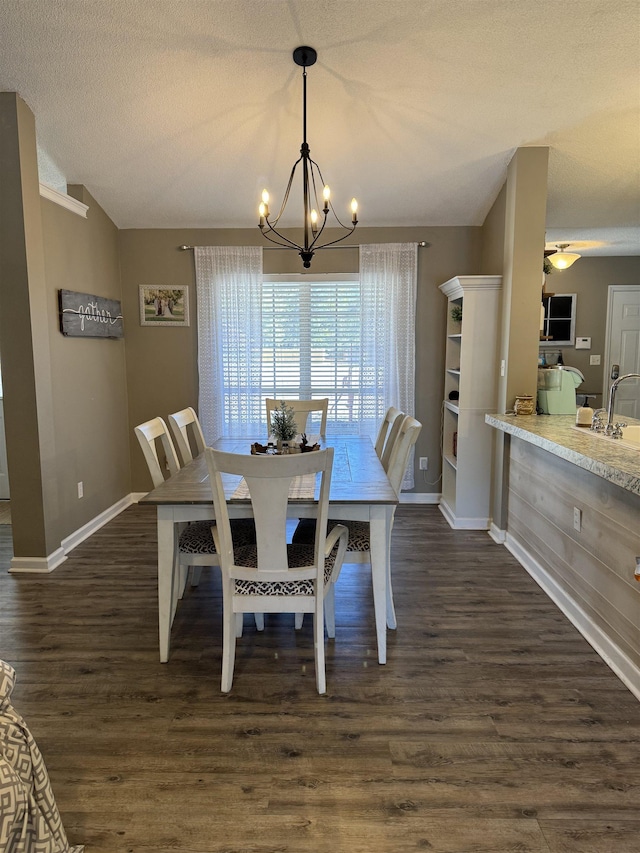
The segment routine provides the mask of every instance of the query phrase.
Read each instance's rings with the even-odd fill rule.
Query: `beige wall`
[[[195,286],[193,253],[180,251],[179,245],[264,245],[258,228],[241,230],[218,229],[206,230],[127,230],[120,232],[120,252],[126,332],[129,409],[129,432],[131,439],[132,488],[136,492],[150,489],[150,479],[141,452],[133,435],[134,425],[157,415],[164,416],[188,405],[196,407],[198,399]],[[477,269],[480,240],[480,228],[358,228],[358,240],[363,243],[425,241],[431,245],[419,250],[416,338],[416,416],[424,425],[416,450],[416,457],[429,456],[429,471],[415,471],[417,492],[440,492],[440,417],[443,388],[443,365],[446,301],[437,286],[457,274],[473,274]],[[142,285],[188,285],[190,290],[191,324],[190,328],[166,328],[140,327],[138,316],[138,286]],[[318,253],[314,258],[310,272],[358,272],[358,249],[340,249]],[[277,250],[264,253],[265,273],[302,272],[302,265],[297,253]]]
[[[565,364],[577,367],[585,375],[585,382],[577,389],[578,399],[581,393],[598,394],[595,400],[589,400],[591,407],[602,406],[602,391],[605,372],[604,357],[608,292],[608,285],[640,285],[640,257],[582,257],[567,270],[555,271],[546,278],[546,291],[557,293],[576,293],[576,336],[592,338],[591,350],[577,350],[573,347],[561,347]],[[601,366],[589,366],[590,355],[601,355]],[[557,348],[546,346],[543,350],[555,361],[557,354]]]
[[[502,274],[503,270],[505,250],[506,197],[507,188],[505,183],[486,217],[481,230],[482,247],[479,274],[486,275]]]
[[[130,487],[128,420],[126,390],[125,339],[63,337],[60,331],[58,309],[58,289],[67,289],[116,300],[121,300],[117,228],[83,187],[72,187],[71,193],[89,207],[86,220],[50,201],[42,200],[46,289],[48,310],[54,433],[56,446],[55,465],[56,498],[58,509],[57,536],[62,540],[129,493]],[[84,497],[78,500],[77,484],[83,481]]]
[[[13,93],[0,93],[0,174],[3,190],[0,201],[0,346],[2,354],[6,439],[12,508],[14,554],[22,567],[48,569],[63,558],[62,541],[130,492],[124,341],[64,338],[59,330],[58,289],[64,288],[120,300],[119,260],[116,228],[93,199],[80,188],[74,188],[75,195],[90,206],[87,220],[39,196],[35,120],[27,105]],[[77,482],[84,483],[84,497],[79,500]]]
[[[517,394],[535,395],[537,384],[537,363],[542,275],[540,267],[544,251],[544,241],[547,189],[548,151],[546,147],[519,148],[509,164],[506,187],[505,228],[506,233],[503,272],[502,331],[502,354],[506,367],[504,378],[500,379],[498,396],[500,413],[512,408]]]
[[[51,394],[48,329],[39,188],[36,155],[35,119],[25,103],[14,93],[2,92],[0,96],[0,269],[0,344],[3,368],[4,408],[9,477],[14,507],[12,530],[15,553],[34,554],[43,558],[54,551],[57,546],[52,528],[56,513],[52,492],[54,485],[51,473],[56,458],[51,421]]]

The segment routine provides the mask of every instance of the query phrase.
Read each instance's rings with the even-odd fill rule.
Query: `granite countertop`
[[[576,429],[574,415],[532,415],[526,416],[487,414],[484,421],[491,426],[539,447],[634,493],[640,495],[640,451],[620,445],[617,440],[596,435],[588,429]]]

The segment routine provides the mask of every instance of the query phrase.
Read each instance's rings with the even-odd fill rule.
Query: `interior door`
[[[613,364],[618,364],[620,375],[631,373],[640,373],[640,285],[621,286],[611,285],[609,291],[606,354],[604,381],[603,405],[607,405],[611,381],[610,377]],[[615,412],[626,417],[640,418],[640,380],[629,380],[620,384],[616,393]]]

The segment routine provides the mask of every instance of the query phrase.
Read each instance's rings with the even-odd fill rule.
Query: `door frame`
[[[612,309],[614,294],[622,291],[631,292],[640,292],[640,284],[630,284],[628,285],[609,285],[608,290],[605,337],[603,374],[603,405],[606,409],[611,382],[610,376],[611,350],[611,339]]]

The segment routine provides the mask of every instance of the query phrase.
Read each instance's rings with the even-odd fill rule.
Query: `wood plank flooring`
[[[170,663],[158,663],[155,558],[156,539],[153,507],[131,507],[83,543],[50,576],[7,575],[10,527],[0,529],[0,655],[18,670],[13,703],[27,721],[43,753],[70,842],[86,844],[87,853],[433,853],[637,853],[640,848],[640,705],[505,549],[484,533],[451,530],[435,506],[398,508],[392,550],[398,631],[389,633],[387,666],[377,665],[369,566],[345,565],[337,591],[337,638],[327,644],[327,696],[314,692],[312,619],[296,634],[291,615],[267,617],[265,634],[258,634],[248,616],[238,650],[232,694],[220,694],[221,593],[217,570],[204,570],[200,587],[188,591],[175,617]]]

